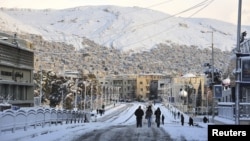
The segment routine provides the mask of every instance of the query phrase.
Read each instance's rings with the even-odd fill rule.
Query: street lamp
[[[102,88],[101,93],[101,104],[100,104],[102,107],[103,103],[103,95],[105,90],[105,86],[103,85],[101,85],[101,90]]]
[[[75,96],[74,109],[76,112],[77,108],[77,96],[78,88],[77,90],[78,86],[77,88],[78,80],[79,79],[76,79],[75,84],[75,92],[74,96]]]
[[[61,90],[62,94],[62,109],[63,111],[64,99],[64,94],[63,90]]]
[[[118,103],[120,95],[119,93],[119,89],[122,87],[117,87],[117,93],[116,100]]]
[[[189,114],[189,100],[190,102],[189,98],[190,94],[192,96],[191,99],[193,100],[192,103],[192,108],[195,108],[191,110],[193,110],[193,114],[197,113],[196,112],[196,95],[197,94],[193,93],[194,88],[192,84],[188,84],[187,87],[188,90],[187,95],[187,104],[188,110],[187,108]]]
[[[91,100],[90,104],[92,104],[90,106],[92,112],[93,109],[93,84],[91,84]]]
[[[85,89],[83,90],[85,91],[84,94],[84,112],[86,108],[86,106],[85,108],[86,102],[86,95],[87,91],[86,90],[88,83],[89,82],[85,81],[83,82],[84,86]]]
[[[117,101],[119,101],[120,97],[120,91],[121,87],[118,87],[118,92]]]
[[[105,105],[109,104],[108,103],[108,86],[105,86]]]
[[[40,96],[40,100],[39,103],[40,101],[39,105],[41,106],[42,100],[42,76],[43,78],[42,70],[42,66],[40,64],[40,74],[41,72],[40,77],[41,77],[40,80],[40,93],[39,98]]]
[[[214,82],[214,53],[213,40],[213,31],[207,31],[207,33],[211,33],[211,42],[212,56],[212,86]]]
[[[242,56],[238,55],[241,53],[240,46],[240,41],[241,25],[241,12],[242,4],[242,0],[239,0],[238,7],[238,15],[237,32],[237,51],[236,58],[237,56],[236,61],[236,73],[238,70],[239,72],[241,67],[240,60],[241,60],[240,57]],[[236,125],[240,124],[239,113],[240,113],[239,110],[239,97],[240,93],[239,95],[240,87],[240,73],[238,73],[236,74],[236,78],[235,95],[235,123]]]
[[[106,105],[107,103],[107,87],[108,86],[104,85],[104,103],[102,103]]]
[[[206,109],[206,113],[209,120],[208,111],[208,96],[210,92],[210,90],[208,90],[207,93],[206,100],[207,98],[206,102],[207,108]]]
[[[212,62],[211,68],[212,66],[212,74],[211,75],[212,79],[211,84],[212,82],[212,87],[213,89],[214,79],[214,55],[213,40],[213,31],[208,31],[204,33],[211,33],[211,42],[212,56],[212,61],[211,64]],[[215,108],[214,106],[216,105],[214,105],[215,99],[214,95],[213,93],[212,104],[212,122],[214,122],[215,110],[214,112]]]

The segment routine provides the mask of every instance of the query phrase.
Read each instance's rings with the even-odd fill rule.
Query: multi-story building
[[[250,39],[245,40],[241,37],[243,40],[240,45],[240,52],[239,56],[240,64],[239,62],[240,67],[231,65],[242,71],[237,72],[235,71],[236,74],[239,73],[240,78],[235,77],[240,80],[235,80],[235,82],[230,82],[235,85],[230,84],[230,88],[228,87],[223,87],[223,89],[222,94],[220,98],[218,98],[218,104],[217,108],[218,112],[218,116],[225,118],[226,118],[237,121],[239,124],[243,124],[249,125],[250,123],[250,79],[249,75],[250,70],[249,66],[250,62],[250,56],[249,58],[250,52]],[[235,61],[234,63],[238,61],[239,60],[232,60]],[[236,84],[236,83],[238,83],[238,90]],[[239,117],[237,117],[236,119],[237,113]],[[238,105],[238,109],[237,111],[237,107]]]
[[[119,88],[119,99],[128,100],[142,100],[154,99],[158,97],[158,80],[163,79],[164,75],[160,74],[156,74],[154,73],[152,74],[141,74],[137,75],[133,74],[126,74],[120,75],[108,76],[104,78],[99,80],[101,85],[104,87],[110,87]]]
[[[105,77],[106,84],[104,85],[109,86],[111,86],[118,90],[119,88],[119,99],[126,100],[131,100],[136,98],[136,75],[132,75],[124,74],[122,75],[117,75]]]
[[[34,103],[34,91],[33,76],[34,54],[31,50],[29,50],[32,46],[33,45],[28,42],[6,34],[0,33],[0,103],[8,103],[17,106],[32,106]]]
[[[178,108],[184,111],[185,112],[194,112],[194,109],[196,109],[196,112],[206,112],[206,108],[207,106],[206,104],[208,99],[207,98],[207,93],[205,93],[205,88],[204,90],[205,82],[205,77],[204,75],[198,76],[194,75],[189,73],[190,74],[182,75],[184,76],[174,77],[172,78],[171,88],[171,102]]]
[[[158,82],[158,94],[161,98],[161,99],[170,103],[174,103],[174,101],[175,103],[174,98],[171,92],[172,84],[171,86],[172,81],[172,77],[171,76],[167,76],[163,79],[159,79]]]
[[[157,99],[158,97],[158,80],[165,78],[163,74],[151,73],[153,74],[139,74],[136,79],[136,97],[142,99],[150,99],[148,100]]]

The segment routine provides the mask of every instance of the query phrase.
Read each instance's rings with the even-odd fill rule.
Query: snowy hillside
[[[83,47],[82,43],[82,37],[85,37],[101,45],[118,49],[124,51],[134,50],[135,52],[145,50],[149,50],[159,43],[168,43],[168,41],[174,42],[178,44],[191,45],[197,46],[200,48],[205,48],[210,47],[212,39],[211,38],[211,33],[205,33],[208,31],[213,31],[213,37],[214,47],[222,50],[229,51],[235,47],[237,26],[232,24],[209,19],[178,18],[156,11],[137,7],[129,8],[110,6],[91,6],[87,7],[78,7],[69,9],[59,10],[46,9],[44,10],[20,9],[8,9],[2,8],[0,11],[0,31],[11,31],[20,33],[28,32],[26,33],[38,34],[43,36],[45,40],[50,40],[72,44],[78,49]],[[247,26],[248,30],[250,30],[250,26]]]

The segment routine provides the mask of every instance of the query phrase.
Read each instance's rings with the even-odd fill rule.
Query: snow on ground
[[[15,140],[22,141],[43,141],[45,140],[49,141],[53,140],[68,141],[73,140],[77,138],[81,135],[85,133],[100,129],[106,128],[111,126],[120,124],[127,125],[136,125],[136,119],[134,115],[134,111],[139,107],[137,106],[141,105],[145,111],[146,106],[145,103],[117,103],[114,107],[114,105],[107,106],[106,109],[105,114],[101,116],[99,113],[96,117],[97,122],[81,123],[64,124],[52,125],[50,126],[46,124],[44,128],[38,127],[35,129],[31,127],[25,131],[21,129],[16,130],[14,134],[10,131],[2,132],[0,136],[0,139],[4,141],[11,141]],[[165,117],[165,124],[160,126],[171,135],[171,138],[180,139],[183,137],[190,140],[206,141],[208,137],[207,136],[207,129],[208,125],[214,123],[204,123],[200,122],[196,123],[200,126],[189,126],[187,122],[188,122],[188,115],[184,115],[185,119],[185,123],[184,126],[181,126],[179,117],[174,118],[171,111],[162,104],[158,103],[153,106],[153,109],[160,108]],[[234,123],[230,120],[226,120],[222,118],[216,118],[216,120],[220,120],[228,124]],[[148,128],[144,118],[142,128]],[[125,105],[131,104],[132,105],[129,107]],[[171,108],[175,111],[176,109]],[[110,118],[115,116],[115,118]],[[107,136],[109,134],[107,131]],[[134,128],[135,130],[138,128]]]

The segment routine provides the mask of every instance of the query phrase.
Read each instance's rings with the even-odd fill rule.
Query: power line
[[[194,13],[193,12],[192,16],[196,14],[206,7],[214,1],[212,0],[210,1],[208,0],[206,0],[202,2],[197,4],[196,5],[189,8],[185,10],[170,16],[166,18],[161,19],[147,23],[143,24],[145,25],[141,24],[144,26],[152,24],[155,24],[155,22],[158,22],[172,18],[176,16],[185,12],[187,12],[201,6],[203,6],[203,7]],[[166,29],[161,32],[156,33],[148,37],[141,40],[137,40],[136,42],[128,44],[125,46],[130,46],[134,44],[140,43],[142,41],[146,41],[144,40],[150,39],[156,36],[158,36],[163,33],[164,33],[169,30],[173,28],[175,26],[177,25],[175,25],[170,28]],[[207,3],[206,3],[207,1],[209,2]],[[205,5],[205,6],[202,5],[206,4]],[[142,25],[137,25],[140,26]]]

